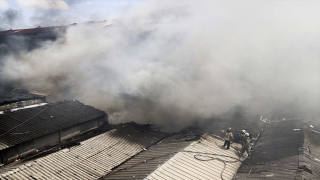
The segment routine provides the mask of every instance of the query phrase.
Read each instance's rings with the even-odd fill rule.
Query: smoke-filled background
[[[178,1],[139,1],[135,5],[121,9],[117,17],[117,24],[103,28],[81,25],[68,28],[67,32],[54,42],[48,41],[39,48],[29,51],[21,51],[4,57],[0,75],[2,81],[12,82],[17,87],[50,93],[51,100],[77,99],[109,113],[112,123],[132,121],[155,124],[168,130],[177,130],[182,128],[196,120],[222,115],[236,106],[245,107],[250,114],[269,116],[276,114],[285,117],[312,118],[319,117],[320,97],[320,36],[320,3],[316,1]],[[48,10],[40,13],[46,21],[44,25],[50,25],[50,19],[56,22]],[[39,10],[32,17],[36,25],[42,25],[37,17]],[[69,22],[68,17],[63,14],[64,22]],[[76,5],[71,0],[68,5]],[[68,1],[59,0],[67,5]]]

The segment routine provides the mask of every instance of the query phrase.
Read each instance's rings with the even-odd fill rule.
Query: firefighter
[[[242,146],[243,147],[244,146],[245,138],[245,133],[247,133],[246,130],[242,130],[240,134],[239,132],[240,143]]]
[[[252,157],[251,156],[251,151],[250,153],[251,145],[249,135],[249,133],[245,133],[245,137],[243,146],[242,147],[242,152],[240,153],[244,153],[246,151],[248,155],[247,159],[248,158]]]
[[[224,147],[227,147],[227,149],[231,149],[229,148],[230,146],[230,141],[233,141],[233,135],[231,131],[231,129],[229,126],[228,130],[221,130],[223,134],[224,132],[224,138],[225,142],[224,143]]]

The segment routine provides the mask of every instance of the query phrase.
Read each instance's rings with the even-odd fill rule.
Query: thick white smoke
[[[9,7],[7,6],[9,6],[7,1],[5,0],[0,0],[0,9],[5,9]]]
[[[32,9],[52,9],[67,10],[69,8],[67,3],[62,0],[16,0],[16,3],[20,5],[21,6]]]
[[[180,3],[154,1],[149,3],[144,1],[119,16],[117,25],[111,27],[99,28],[88,26],[69,28],[65,36],[57,41],[44,44],[43,47],[29,52],[23,52],[6,58],[1,77],[7,80],[18,82],[28,89],[51,93],[53,99],[58,100],[73,98],[107,111],[113,118],[114,123],[132,121],[162,125],[172,129],[179,129],[196,119],[221,114],[234,105],[245,105],[255,113],[270,113],[277,109],[296,116],[319,115],[319,75],[320,69],[319,58],[319,33],[320,27],[319,2],[311,2],[229,1],[177,1]]]

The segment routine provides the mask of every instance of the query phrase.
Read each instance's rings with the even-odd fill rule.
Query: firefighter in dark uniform
[[[240,134],[239,132],[240,143],[243,148],[245,141],[245,133],[247,133],[246,130],[242,130]]]

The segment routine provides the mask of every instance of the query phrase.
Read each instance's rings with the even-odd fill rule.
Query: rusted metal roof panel
[[[101,117],[106,115],[106,113],[100,110],[94,108],[90,106],[82,104],[81,102],[74,100],[69,101],[65,101],[54,103],[50,103],[45,105],[32,108],[24,109],[19,110],[2,114],[0,114],[0,130],[2,131],[0,135],[0,150],[13,146],[17,144],[31,140],[35,138],[84,122],[97,118]]]

